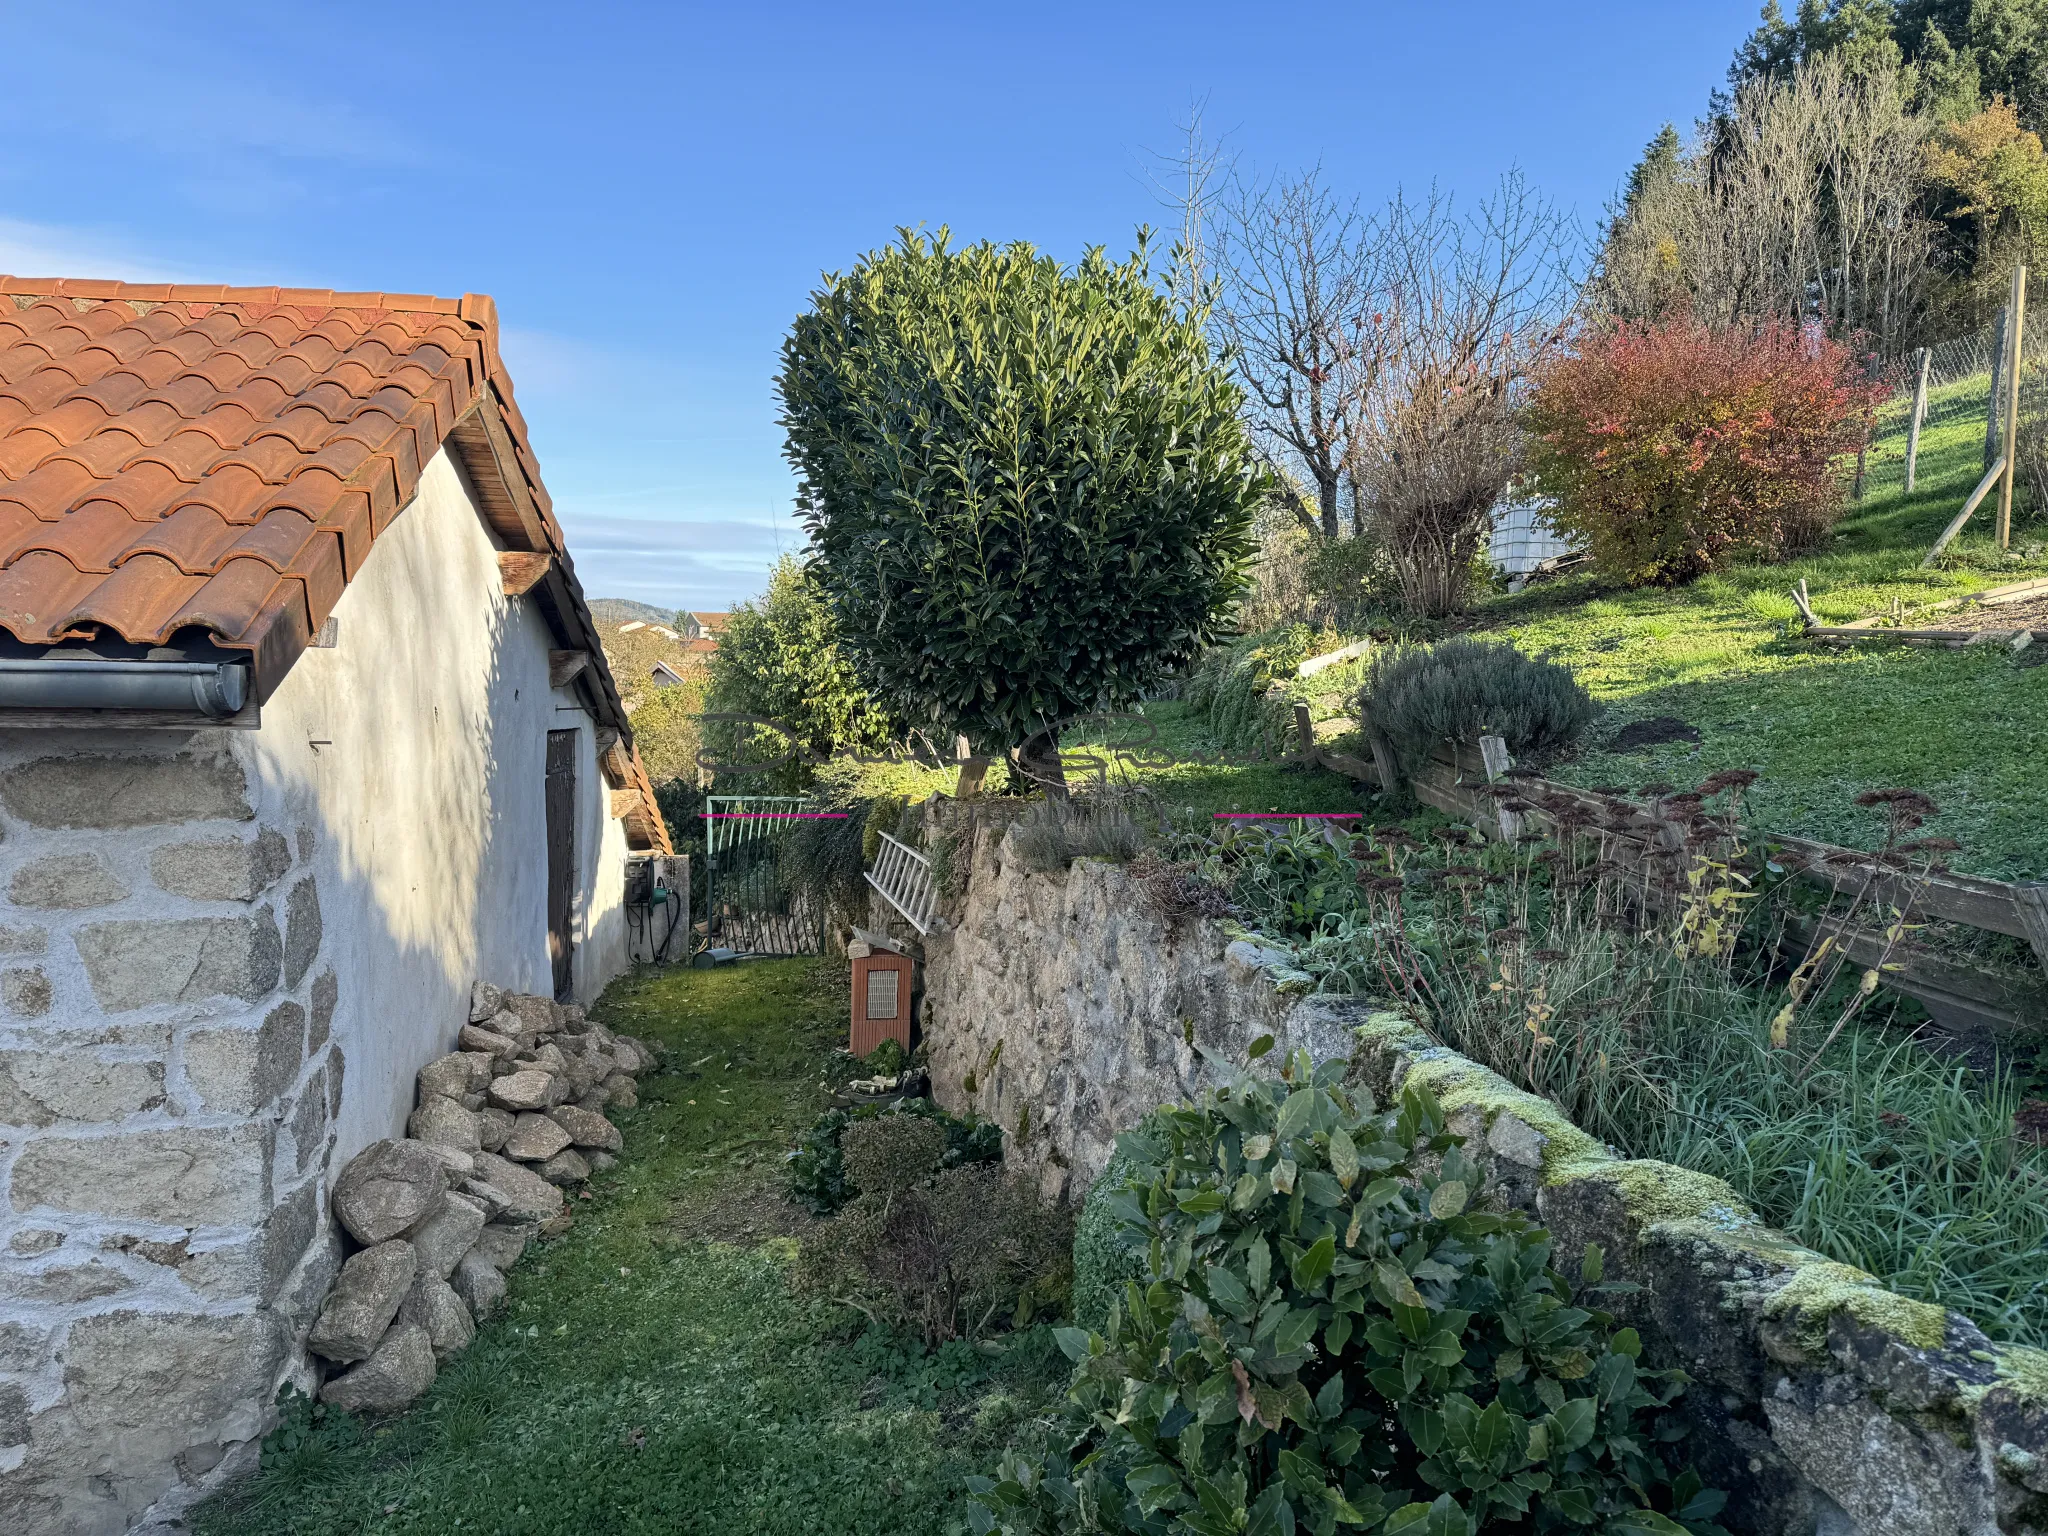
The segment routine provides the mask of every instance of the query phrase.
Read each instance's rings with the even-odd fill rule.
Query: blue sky
[[[1690,122],[1756,16],[1756,0],[1429,5],[1035,3],[1028,5],[223,4],[15,3],[6,6],[9,77],[0,108],[0,272],[495,294],[516,389],[587,592],[692,608],[721,608],[756,591],[779,550],[801,546],[771,393],[781,337],[819,278],[909,224],[950,224],[962,238],[1023,238],[1067,259],[1092,242],[1125,250],[1138,223],[1167,220],[1145,171],[1196,97],[1245,162],[1277,170],[1322,163],[1332,183],[1377,201],[1401,185],[1480,193],[1511,163],[1590,223],[1661,121]]]

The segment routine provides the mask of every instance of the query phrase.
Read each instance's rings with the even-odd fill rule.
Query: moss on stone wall
[[[1938,1349],[1945,1343],[1948,1315],[1943,1308],[1897,1295],[1881,1286],[1874,1277],[1855,1267],[1815,1257],[1797,1267],[1788,1281],[1774,1293],[1763,1308],[1766,1318],[1795,1318],[1794,1339],[1804,1348],[1817,1351],[1825,1345],[1828,1319],[1843,1312],[1862,1325],[1884,1332],[1917,1349]]]
[[[2024,1401],[2037,1406],[2048,1407],[2048,1351],[2021,1346],[2013,1346],[1994,1351],[1997,1356],[1995,1366],[1999,1383]]]
[[[1617,1158],[1549,1101],[1521,1090],[1494,1072],[1443,1046],[1398,1012],[1374,1012],[1357,1029],[1361,1050],[1388,1082],[1407,1059],[1402,1085],[1426,1086],[1447,1111],[1476,1107],[1490,1128],[1501,1114],[1512,1114],[1543,1137],[1543,1184],[1550,1188],[1592,1178],[1614,1187],[1639,1236],[1688,1237],[1742,1264],[1757,1263],[1787,1276],[1765,1303],[1764,1316],[1793,1319],[1796,1341],[1804,1348],[1823,1349],[1829,1319],[1839,1312],[1918,1349],[1942,1347],[1949,1315],[1939,1306],[1899,1296],[1862,1271],[1824,1258],[1763,1224],[1725,1182],[1693,1170],[1659,1162]],[[1993,1353],[2001,1378],[2034,1398],[2048,1400],[2048,1354],[2003,1348]]]
[[[1643,1227],[1672,1222],[1703,1222],[1717,1233],[1729,1232],[1755,1220],[1753,1214],[1726,1182],[1696,1171],[1658,1161],[1609,1159],[1604,1163],[1574,1170],[1561,1177],[1546,1177],[1546,1183],[1555,1185],[1574,1178],[1596,1177],[1616,1187],[1627,1214]]]

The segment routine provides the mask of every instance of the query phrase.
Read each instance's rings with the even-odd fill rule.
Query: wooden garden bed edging
[[[1914,920],[1940,920],[2025,939],[2048,972],[2048,883],[2000,881],[1948,872],[1921,874],[1889,868],[1865,852],[1797,838],[1771,837],[1766,841],[1798,875],[1851,895],[1863,894],[1910,912]],[[2048,1029],[2048,984],[2017,981],[2008,974],[1955,961],[1905,943],[1886,953],[1881,934],[1824,917],[1797,919],[1789,926],[1808,942],[1821,932],[1833,932],[1852,963],[1866,967],[1885,961],[1881,983],[1918,1001],[1945,1027],[2000,1033]],[[1490,782],[1475,750],[1441,753],[1412,784],[1418,799],[1506,841],[1520,838],[1531,823],[1552,821],[1542,810],[1509,811],[1482,786]],[[1602,826],[1600,834],[1643,860],[1668,826],[1644,810],[1631,830]],[[1560,796],[1603,810],[1616,799],[1534,776],[1514,780],[1521,797]]]
[[[1773,836],[1767,840],[1784,864],[1802,877],[1849,896],[1863,896],[1909,912],[1915,919],[1943,921],[2023,939],[2048,973],[2048,882],[2008,882],[1946,871],[1918,873],[1890,868],[1862,851],[1790,836]],[[1864,968],[1884,961],[1883,984],[1918,1001],[1944,1026],[1974,1031],[2038,1031],[2048,1027],[2048,982],[2033,985],[1987,968],[1960,963],[1907,944],[1886,953],[1882,935],[1823,917],[1794,919],[1789,930],[1807,943],[1822,932],[1834,932],[1849,961]],[[1489,737],[1483,745],[1444,747],[1410,785],[1418,800],[1504,841],[1515,841],[1552,819],[1540,810],[1510,811],[1489,788],[1512,766],[1503,745]],[[1375,741],[1377,763],[1329,750],[1319,743],[1306,705],[1294,709],[1298,744],[1304,758],[1365,784],[1384,785],[1382,767],[1392,770],[1391,754]],[[1601,827],[1601,834],[1642,861],[1674,829],[1640,805],[1632,828]],[[1618,799],[1535,776],[1514,780],[1522,798],[1559,796],[1605,813]],[[2043,582],[2022,584],[2036,590],[2048,588]]]
[[[1970,629],[1962,630],[1887,624],[1882,617],[1871,617],[1833,626],[1819,624],[1811,609],[1804,579],[1791,593],[1799,610],[1806,637],[1827,643],[1840,644],[1876,641],[1955,648],[2002,643],[2021,650],[2038,638],[2030,628]],[[1934,603],[1926,611],[1933,612],[1962,607],[2003,605],[2048,593],[2048,578],[2036,578]]]

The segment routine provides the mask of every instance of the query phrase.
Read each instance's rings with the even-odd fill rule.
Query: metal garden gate
[[[817,903],[791,891],[780,857],[790,832],[818,814],[807,809],[809,802],[802,796],[709,796],[706,801],[707,935],[710,945],[743,953],[792,955],[821,953],[823,940],[823,914]]]

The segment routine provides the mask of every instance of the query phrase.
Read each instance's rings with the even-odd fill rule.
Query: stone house
[[[624,872],[628,848],[670,849],[500,357],[491,299],[0,278],[0,1526],[13,1536],[114,1532],[183,1496],[261,1432],[277,1385],[303,1368],[303,1338],[339,1260],[327,1207],[329,1175],[372,1140],[403,1134],[418,1068],[452,1047],[474,980],[585,1002],[625,965]]]

